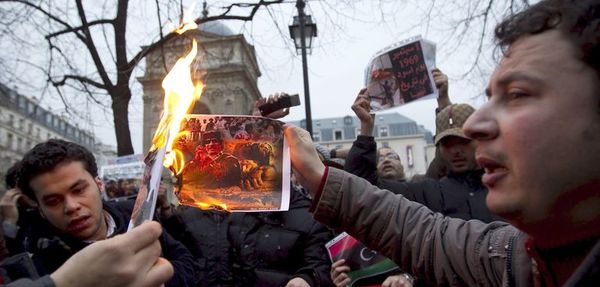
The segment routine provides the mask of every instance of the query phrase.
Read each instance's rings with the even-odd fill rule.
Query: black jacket
[[[28,249],[33,254],[32,258],[41,276],[52,273],[56,270],[73,255],[90,244],[79,239],[59,231],[50,224],[46,222],[46,224],[37,227],[33,233],[31,243]],[[166,231],[159,237],[162,250],[162,256],[171,262],[174,268],[174,275],[166,284],[166,286],[195,286],[198,270],[198,268],[192,255],[181,243],[173,239]],[[132,209],[132,202],[122,202],[116,203],[104,202],[103,207],[114,219],[116,226],[114,235],[125,233],[127,229]]]
[[[345,170],[358,176],[366,179],[376,186],[404,196],[410,200],[423,204],[433,211],[442,213],[447,216],[466,220],[477,219],[486,222],[503,220],[489,211],[485,202],[488,190],[481,182],[482,170],[478,170],[460,174],[451,173],[447,176],[437,180],[427,178],[420,182],[401,182],[394,180],[378,179],[376,165],[376,143],[373,137],[367,136],[358,136],[351,149],[346,160]]]
[[[310,200],[301,190],[291,189],[290,207],[289,211],[279,212],[251,213],[238,213],[232,214],[230,220],[229,239],[232,245],[234,264],[234,276],[239,286],[283,286],[294,277],[300,277],[312,286],[331,286],[330,273],[330,261],[324,246],[332,237],[332,233],[323,225],[315,221],[309,212]]]
[[[185,206],[178,206],[173,217],[161,219],[163,227],[176,239],[183,243],[192,253],[196,259],[200,268],[201,273],[199,282],[199,286],[234,286],[231,267],[231,258],[230,245],[228,239],[229,214],[221,211],[205,210],[201,210],[197,208]]]

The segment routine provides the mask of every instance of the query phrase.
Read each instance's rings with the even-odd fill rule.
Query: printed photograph
[[[250,116],[220,116],[192,115],[183,120],[182,131],[176,140],[173,149],[180,152],[185,162],[182,174],[178,178],[179,183],[175,192],[181,204],[203,208],[213,208],[238,211],[286,210],[289,203],[289,157],[285,148],[283,135],[282,122],[266,118]]]

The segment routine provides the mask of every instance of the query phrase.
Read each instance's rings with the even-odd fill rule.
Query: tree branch
[[[59,81],[55,81],[50,78],[49,79],[55,87],[61,86],[65,85],[67,80],[76,80],[82,83],[90,85],[100,89],[106,89],[106,86],[89,78],[83,76],[75,75],[63,75],[61,80]]]
[[[228,6],[224,7],[224,12],[218,15],[204,18],[198,18],[194,21],[199,25],[208,22],[218,20],[228,20],[251,21],[259,9],[260,7],[283,3],[285,0],[276,0],[270,1],[262,0],[257,3],[235,3]],[[158,41],[151,44],[137,53],[129,62],[127,66],[127,71],[131,71],[144,57],[179,34],[172,32]],[[243,8],[248,7],[253,7],[249,14],[245,16],[239,15],[226,15],[235,7],[239,7]]]
[[[80,19],[82,23],[81,30],[84,34],[86,39],[84,42],[89,51],[93,61],[97,69],[98,73],[104,84],[105,89],[109,89],[113,86],[111,81],[105,68],[102,62],[90,32],[89,27],[83,6],[82,1],[80,0],[76,0],[77,8]]]
[[[25,0],[0,0],[0,3],[5,2],[14,2],[18,3],[23,4],[36,10],[47,16],[50,19],[62,25],[67,29],[72,29],[73,27],[68,23],[53,15],[48,11],[42,8],[41,6],[37,5]],[[74,33],[79,39],[83,41],[83,36],[76,31],[74,31]]]
[[[84,29],[84,26],[81,26],[77,27],[72,27],[56,32],[46,35],[45,38],[48,39],[64,34],[74,32]],[[92,21],[87,24],[88,28],[89,27],[96,25],[106,25],[104,24],[114,25],[114,19],[101,19],[99,20]]]

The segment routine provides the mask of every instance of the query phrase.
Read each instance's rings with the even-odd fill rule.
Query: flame
[[[196,201],[194,201],[194,205],[195,205],[199,208],[204,210],[211,209],[215,209],[215,207],[218,209],[225,210],[223,211],[228,211],[227,206],[226,204],[219,201],[208,197],[206,202]]]
[[[195,38],[192,42],[192,49],[187,55],[179,59],[162,81],[162,86],[165,92],[162,115],[157,129],[152,140],[152,146],[150,152],[166,146],[166,153],[163,165],[168,168],[176,175],[180,174],[183,170],[184,164],[184,158],[181,151],[173,150],[173,145],[174,141],[185,134],[185,132],[180,133],[181,123],[184,118],[190,111],[196,101],[200,98],[204,85],[201,83],[194,84],[192,80],[191,69],[191,65],[197,54],[198,50]],[[189,16],[184,16],[185,21],[176,32],[180,34],[190,29],[198,27],[194,22],[188,20]]]
[[[182,25],[179,25],[181,26],[174,31],[179,34],[181,34],[180,35],[189,30],[197,29],[199,27],[198,26],[193,19],[192,13],[193,13],[195,7],[195,3],[193,3],[184,13],[182,21]]]
[[[157,129],[152,140],[151,152],[160,148],[165,147],[166,153],[163,165],[171,170],[175,175],[179,175],[183,171],[185,164],[185,159],[182,151],[173,148],[174,143],[181,137],[186,137],[190,135],[190,131],[181,131],[181,124],[186,115],[190,112],[194,104],[200,97],[204,86],[201,82],[194,84],[192,80],[191,69],[191,65],[197,54],[198,50],[196,40],[192,40],[192,50],[185,56],[179,59],[162,81],[162,86],[165,92],[162,115]],[[189,205],[194,205],[202,209],[213,209],[215,208],[228,211],[227,205],[213,198],[202,198],[207,202],[195,201]],[[198,27],[191,17],[193,6],[184,13],[183,22],[180,27],[174,30],[175,33],[182,34],[187,31]]]

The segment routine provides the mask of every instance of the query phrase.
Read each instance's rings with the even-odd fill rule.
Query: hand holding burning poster
[[[178,138],[173,148],[181,154],[184,160],[184,168],[179,178],[179,187],[176,193],[181,204],[203,208],[217,208],[233,211],[287,210],[289,203],[289,185],[290,163],[287,149],[283,135],[282,122],[266,118],[250,116],[224,116],[190,115],[182,122],[182,136]]]
[[[371,107],[373,111],[383,110],[421,99],[425,99],[435,97],[437,93],[431,72],[435,65],[435,45],[419,37],[415,37],[393,45],[376,54],[367,67],[365,78],[368,93],[371,99]]]

